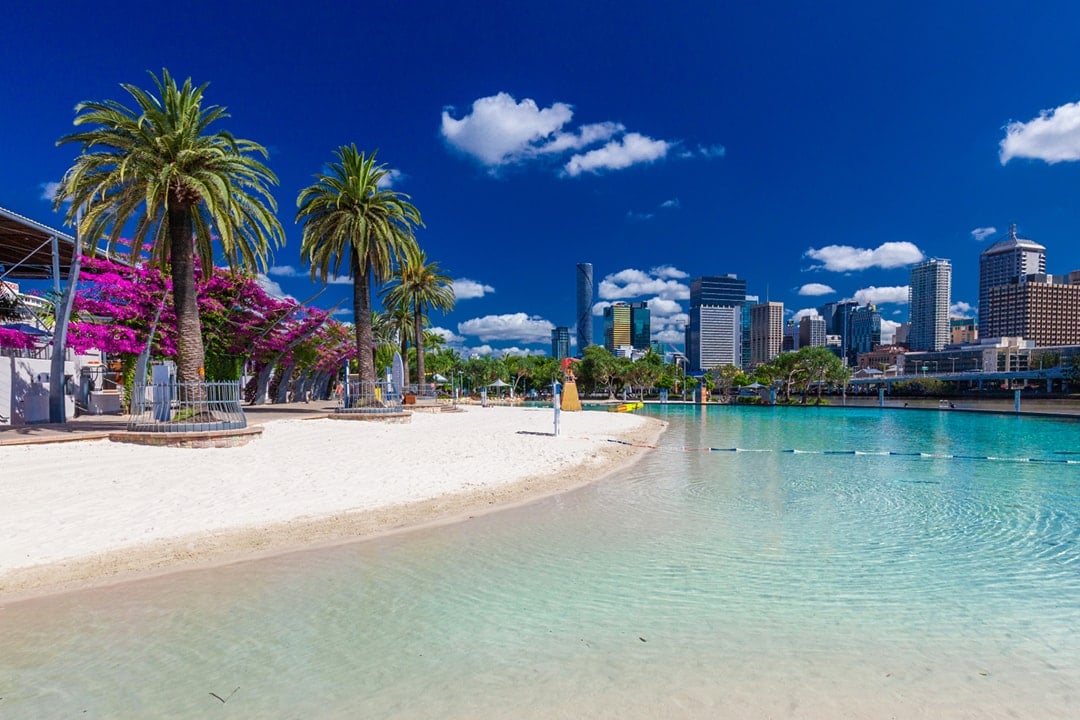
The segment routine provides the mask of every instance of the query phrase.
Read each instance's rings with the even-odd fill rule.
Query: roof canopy
[[[10,279],[47,279],[53,277],[53,237],[57,240],[59,268],[62,276],[67,276],[74,256],[75,242],[72,236],[38,223],[8,210],[0,207],[0,276]]]

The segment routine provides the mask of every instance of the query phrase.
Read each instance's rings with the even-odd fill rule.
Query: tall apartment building
[[[693,279],[690,285],[690,305],[685,335],[686,353],[692,372],[701,372],[720,365],[730,365],[742,366],[743,319],[742,310],[746,296],[746,282],[732,274],[722,276],[704,276]]]
[[[647,303],[643,302],[630,304],[618,302],[604,308],[604,345],[612,354],[616,354],[620,348],[631,348],[635,350],[646,350],[650,347],[651,315]]]
[[[1034,342],[1036,346],[1080,344],[1080,273],[1072,273],[1069,277],[1077,276],[1075,285],[1063,282],[1067,278],[1036,274],[1019,277],[1007,284],[990,287],[988,295],[988,311],[985,317],[980,315],[980,333],[986,327],[987,338],[1020,337]]]
[[[847,365],[857,365],[859,355],[870,352],[877,346],[881,344],[881,314],[874,305],[870,304],[862,307],[858,307],[851,311],[849,319],[850,337],[847,342],[845,358]]]
[[[784,330],[783,303],[778,302],[767,302],[750,306],[751,321],[750,340],[750,357],[752,365],[767,363],[780,354],[783,348]]]
[[[929,259],[914,266],[911,271],[909,290],[909,318],[911,325],[907,340],[909,348],[913,350],[940,350],[950,341],[949,312],[951,292],[951,261],[940,259]]]
[[[826,333],[838,335],[840,339],[841,357],[848,357],[852,354],[850,350],[851,338],[851,313],[858,307],[858,303],[852,299],[836,302],[826,303],[818,308],[818,312],[826,322]]]
[[[802,317],[799,323],[798,340],[799,348],[806,347],[825,347],[828,333],[825,319],[817,315],[807,315]]]
[[[557,326],[551,332],[551,347],[552,357],[557,360],[562,360],[563,358],[570,357],[570,335],[569,328],[565,326]]]
[[[576,267],[576,301],[577,323],[577,347],[578,353],[583,353],[585,347],[593,344],[593,322],[592,315],[593,293],[593,268],[591,263],[579,263]]]
[[[1012,224],[1006,238],[992,245],[980,254],[979,265],[978,336],[988,338],[1001,336],[990,333],[985,319],[996,312],[990,306],[990,292],[991,288],[1013,282],[1018,278],[1030,275],[1042,274],[1046,273],[1046,248],[1031,240],[1017,237],[1016,224]]]

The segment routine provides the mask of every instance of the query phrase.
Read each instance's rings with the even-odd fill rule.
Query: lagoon
[[[671,423],[655,449],[631,469],[577,491],[457,524],[13,604],[0,610],[0,715],[4,717],[208,717],[211,713],[260,718],[733,717],[1069,717],[1080,691],[1080,424],[1071,419],[928,411],[865,409],[671,406],[649,410]]]

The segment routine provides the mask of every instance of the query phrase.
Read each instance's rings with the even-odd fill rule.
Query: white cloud
[[[1064,161],[1080,161],[1080,101],[1066,104],[1054,109],[1041,111],[1038,117],[1026,122],[1012,121],[1007,124],[1005,137],[1000,142],[999,158],[1002,165],[1014,158],[1027,158],[1046,161],[1049,165]]]
[[[509,93],[502,92],[473,101],[472,112],[459,120],[452,117],[448,109],[442,113],[441,133],[450,145],[490,166],[494,166],[517,161],[536,152],[538,147],[571,120],[573,112],[569,104],[556,102],[549,108],[541,109],[534,100],[527,98],[518,103]]]
[[[820,315],[815,308],[804,308],[795,312],[792,318],[797,325],[803,317],[809,316],[812,317],[820,317]]]
[[[682,305],[678,302],[670,299],[655,297],[646,302],[650,310],[650,318],[663,317],[667,317],[684,312]]]
[[[660,207],[666,209],[678,209],[680,206],[680,202],[678,198],[675,198],[670,200],[665,201],[660,204]]]
[[[491,286],[466,278],[453,279],[453,289],[456,300],[480,298],[490,293],[494,293],[495,289]]]
[[[257,283],[267,294],[276,299],[293,299],[292,296],[288,295],[277,282],[273,281],[266,274],[258,273],[255,278]]]
[[[405,179],[405,175],[400,170],[394,169],[388,169],[386,173],[378,180],[377,187],[380,189],[386,189],[400,184]]]
[[[59,192],[61,186],[60,182],[52,181],[41,183],[42,194],[40,199],[48,201],[54,201],[58,192]]]
[[[893,343],[896,331],[901,323],[886,319],[881,319],[881,343],[887,345]]]
[[[458,324],[458,332],[466,335],[479,337],[482,341],[550,342],[550,334],[554,324],[537,316],[530,316],[525,313],[515,313],[500,315],[492,315],[471,319]]]
[[[651,295],[667,299],[689,299],[689,286],[676,280],[682,271],[669,266],[661,266],[652,270],[648,273],[635,269],[626,269],[607,276],[599,283],[598,296],[605,300],[613,300],[628,299]],[[684,272],[680,277],[685,277]]]
[[[633,211],[627,211],[627,220],[634,222],[642,222],[650,220],[655,217],[655,213],[637,213]]]
[[[330,314],[336,317],[340,316],[344,317],[345,316],[351,317],[353,314],[353,310],[350,308],[337,308]]]
[[[857,290],[852,298],[861,305],[872,304],[877,305],[885,303],[906,304],[908,303],[909,286],[903,286],[879,287],[873,286]]]
[[[989,226],[991,227],[979,227],[972,230],[971,233],[972,237],[977,241],[981,242],[997,233],[996,227]]]
[[[873,249],[858,248],[841,245],[832,245],[817,249],[812,248],[806,251],[805,255],[824,263],[811,269],[823,268],[830,271],[843,272],[868,269],[875,267],[886,269],[895,268],[918,262],[924,259],[923,253],[912,243],[906,242],[887,242]]]
[[[282,277],[297,277],[310,278],[310,272],[306,270],[296,268],[290,265],[281,265],[268,268],[267,275]],[[353,280],[348,276],[329,276],[326,284],[351,285]]]
[[[651,162],[663,158],[673,145],[663,140],[656,140],[634,132],[628,133],[618,140],[612,140],[602,147],[580,154],[573,155],[563,168],[567,175],[574,177],[584,172],[596,173],[605,170],[626,168],[638,163]]]
[[[798,294],[802,296],[820,296],[830,294],[836,292],[833,288],[827,285],[819,283],[809,283],[804,285],[799,289]]]
[[[609,307],[613,303],[604,301],[600,301],[595,303],[592,307],[591,312],[592,316],[597,317],[602,316],[605,308]]]
[[[684,331],[673,328],[667,328],[658,332],[654,331],[651,335],[651,339],[655,341],[672,345],[677,345],[681,347],[685,341],[685,335]]]
[[[557,132],[550,141],[536,147],[536,152],[542,154],[555,154],[571,150],[577,150],[599,142],[605,141],[626,130],[622,124],[610,122],[604,122],[581,126],[577,132]]]
[[[461,348],[460,353],[465,358],[488,356],[494,356],[501,357],[509,355],[520,356],[545,356],[548,352],[541,350],[514,347],[506,348],[494,348],[488,344],[484,344],[479,346]]]
[[[505,348],[494,351],[503,357],[508,356],[517,356],[521,357],[528,356],[546,356],[548,352],[542,349],[519,348],[515,346],[516,347]]]
[[[649,272],[652,275],[663,278],[668,278],[681,279],[689,277],[689,274],[674,267],[669,265],[663,265],[652,268]]]
[[[962,301],[957,301],[950,306],[950,316],[960,318],[970,318],[974,316],[974,307],[969,303]]]
[[[698,145],[698,151],[701,156],[705,158],[723,158],[726,154],[726,148],[721,145],[716,145],[708,146]]]
[[[428,327],[428,332],[441,336],[447,344],[458,344],[463,343],[466,339],[465,337],[455,334],[452,330],[440,327]]]

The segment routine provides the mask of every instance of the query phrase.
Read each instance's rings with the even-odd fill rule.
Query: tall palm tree
[[[296,221],[303,223],[302,254],[311,264],[311,276],[325,282],[331,272],[337,276],[345,260],[353,282],[353,297],[359,380],[363,383],[374,383],[376,379],[372,355],[371,286],[388,278],[398,257],[415,245],[414,227],[423,225],[420,213],[411,203],[407,195],[380,186],[387,178],[389,169],[375,162],[375,152],[368,156],[350,145],[340,147],[335,153],[337,160],[329,165],[326,173],[316,175],[317,181],[299,193]]]
[[[120,85],[136,101],[133,109],[111,99],[77,104],[74,125],[89,127],[60,138],[57,144],[80,143],[83,151],[65,175],[55,201],[57,209],[70,200],[66,221],[76,222],[78,208],[85,208],[78,227],[80,237],[106,238],[112,252],[124,231],[132,230],[130,255],[139,259],[148,241],[150,261],[170,274],[178,332],[178,377],[181,382],[199,382],[203,373],[205,355],[195,285],[195,263],[198,259],[205,274],[213,270],[215,239],[231,269],[266,269],[271,250],[284,244],[284,236],[269,189],[278,180],[257,156],[267,157],[265,148],[249,140],[237,139],[225,131],[209,132],[209,125],[228,116],[223,106],[202,106],[206,84],[194,88],[189,77],[180,87],[166,69],[160,80],[151,73],[158,91],[156,96],[130,84]]]
[[[385,297],[389,306],[405,308],[411,311],[413,319],[413,341],[416,348],[418,383],[422,385],[425,381],[424,335],[423,324],[429,309],[448,311],[454,307],[455,297],[451,278],[442,271],[437,262],[429,262],[425,252],[417,246],[413,246],[404,255]]]
[[[394,340],[399,346],[399,350],[403,363],[404,376],[402,381],[407,388],[410,383],[408,346],[413,337],[413,325],[411,312],[405,306],[392,305],[385,308],[381,316],[382,320],[387,326]]]

